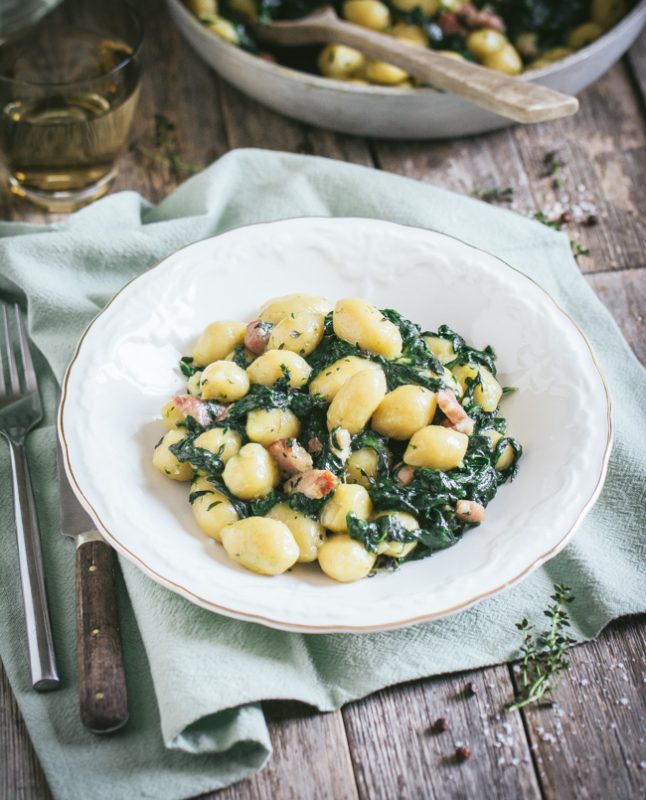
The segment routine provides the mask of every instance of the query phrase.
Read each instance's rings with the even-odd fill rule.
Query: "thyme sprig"
[[[151,161],[165,165],[176,180],[195,174],[200,169],[198,165],[185,161],[180,154],[179,146],[174,124],[164,115],[157,113],[154,118],[155,128],[154,141],[152,146],[139,142],[134,142],[131,146],[131,150],[137,154]]]
[[[520,650],[522,657],[519,666],[519,683],[513,703],[508,706],[509,710],[519,709],[540,700],[553,691],[569,665],[565,650],[576,642],[566,631],[570,623],[570,618],[565,606],[574,600],[570,589],[562,584],[554,585],[554,592],[551,596],[552,604],[543,612],[550,620],[549,629],[537,635],[526,618],[515,625],[522,634],[523,640]]]
[[[501,203],[511,203],[514,196],[514,190],[512,186],[503,187],[495,186],[488,189],[473,189],[470,196],[488,203],[496,202]]]
[[[551,220],[541,209],[533,214],[533,219],[557,231],[561,231],[566,222],[562,216]],[[584,247],[581,243],[571,237],[569,241],[572,252],[575,258],[582,256],[590,256],[590,250]]]
[[[556,151],[549,151],[544,155],[543,164],[546,171],[544,176],[552,178],[552,187],[555,189],[560,189],[564,187],[564,182],[563,171],[565,164]]]

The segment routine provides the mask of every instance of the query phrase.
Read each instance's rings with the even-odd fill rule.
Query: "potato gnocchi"
[[[167,430],[154,449],[152,464],[170,480],[190,482],[189,498],[197,525],[238,564],[261,575],[278,575],[299,563],[315,563],[334,581],[349,582],[423,558],[458,542],[465,530],[484,521],[486,507],[501,484],[514,477],[523,447],[506,433],[506,422],[499,409],[502,398],[513,389],[500,386],[493,349],[475,350],[446,325],[427,332],[392,309],[380,309],[361,298],[342,298],[334,306],[321,296],[294,294],[267,301],[253,321],[213,321],[198,338],[190,355],[182,358],[179,366],[187,382],[186,392],[172,397],[160,412]]]

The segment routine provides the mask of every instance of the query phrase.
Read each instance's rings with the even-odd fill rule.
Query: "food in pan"
[[[358,25],[401,39],[414,46],[432,48],[449,57],[470,60],[497,71],[512,75],[546,66],[567,56],[593,42],[622,19],[633,4],[627,0],[573,0],[567,3],[556,0],[497,0],[465,2],[461,0],[347,0],[332,3],[340,17]],[[324,4],[315,0],[185,0],[188,7],[214,35],[270,60],[277,60],[305,70],[318,72],[329,78],[356,83],[390,86],[412,86],[416,83],[404,70],[387,63],[368,59],[357,50],[332,42],[315,51],[263,51],[254,37],[250,24],[303,16]]]

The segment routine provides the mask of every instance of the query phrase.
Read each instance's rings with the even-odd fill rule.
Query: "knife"
[[[80,699],[80,715],[83,724],[94,733],[109,733],[122,727],[128,721],[128,705],[121,639],[119,630],[113,570],[114,566],[112,549],[100,535],[90,517],[74,494],[65,471],[63,455],[59,441],[57,451],[61,521],[61,533],[76,540],[76,562],[75,573],[77,646]]]

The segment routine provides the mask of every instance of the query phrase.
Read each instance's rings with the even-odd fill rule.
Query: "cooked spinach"
[[[334,333],[333,326],[333,318],[332,311],[326,315],[324,323],[324,333],[321,341],[314,351],[308,357],[308,362],[312,368],[310,382],[320,373],[326,368],[338,360],[351,355],[367,357],[358,347],[341,339]]]
[[[431,334],[451,341],[456,355],[456,359],[446,365],[450,370],[453,366],[471,363],[483,365],[495,376],[496,372],[495,360],[496,358],[495,352],[491,346],[487,346],[484,350],[479,350],[468,345],[462,337],[446,325],[441,325],[438,329],[437,333]]]
[[[185,356],[180,359],[179,364],[179,368],[183,375],[188,378],[192,377],[195,373],[199,371],[199,368],[193,366],[193,358],[189,356]]]
[[[563,44],[570,30],[588,20],[591,0],[569,0],[565,3],[560,0],[497,0],[495,5],[496,11],[505,20],[508,36],[512,39],[521,32],[529,31],[537,33],[542,48]],[[485,0],[481,0],[476,4],[481,6],[485,4]]]
[[[224,468],[224,463],[221,457],[224,450],[224,445],[215,453],[204,448],[194,446],[194,441],[196,437],[193,433],[185,437],[185,438],[169,447],[170,450],[180,462],[184,462],[188,461],[195,469],[204,473],[208,478],[220,476]]]

